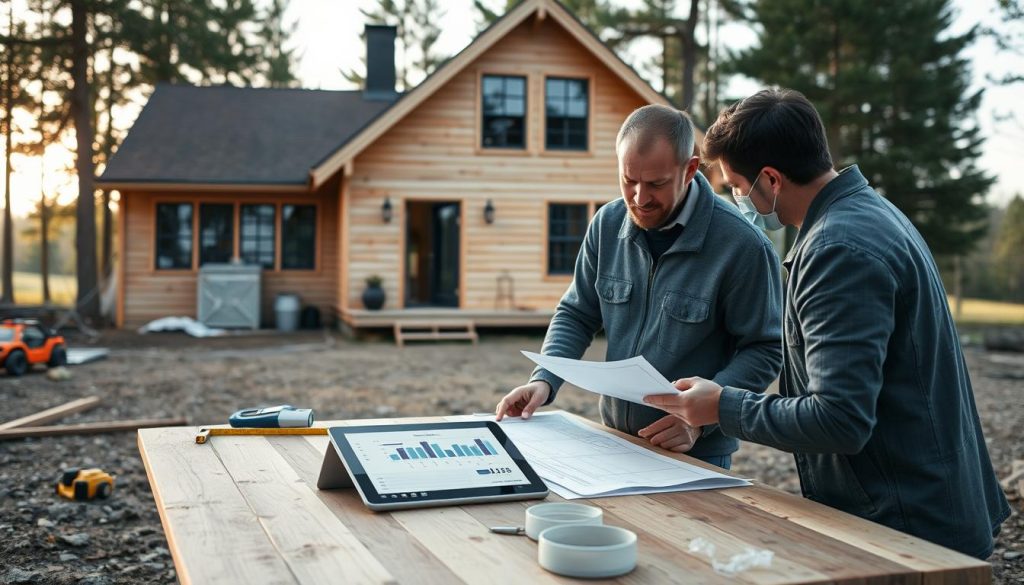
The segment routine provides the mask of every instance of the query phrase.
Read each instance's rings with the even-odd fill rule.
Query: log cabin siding
[[[239,234],[238,219],[238,204],[276,204],[275,253],[278,269],[262,271],[261,320],[264,325],[273,325],[273,303],[277,294],[287,292],[299,293],[304,305],[316,305],[321,311],[321,320],[330,320],[337,297],[340,256],[338,224],[338,202],[339,180],[332,180],[313,193],[266,193],[224,192],[212,193],[126,191],[121,191],[121,211],[125,219],[122,225],[126,231],[123,249],[123,288],[118,326],[137,327],[153,319],[168,316],[197,316],[197,294],[196,245],[198,234],[193,229],[193,270],[155,270],[155,211],[157,202],[186,202],[195,204],[194,219],[198,223],[198,203],[231,203],[236,205],[234,236],[237,250]],[[316,232],[316,264],[314,270],[280,270],[281,245],[280,206],[288,203],[317,205]]]
[[[578,202],[590,205],[619,197],[614,140],[623,119],[646,102],[552,19],[528,20],[516,28],[355,158],[347,191],[347,243],[341,301],[345,307],[360,308],[364,279],[373,274],[383,276],[388,308],[404,307],[405,202],[413,200],[458,201],[462,202],[460,289],[460,308],[485,309],[494,308],[498,278],[506,269],[513,278],[516,305],[538,309],[551,309],[563,294],[571,276],[546,274],[547,202]],[[480,77],[485,74],[521,75],[527,78],[526,148],[521,151],[481,149]],[[583,152],[544,149],[545,78],[549,76],[581,78],[589,80],[589,151]],[[381,205],[389,197],[395,213],[391,223],[381,221]],[[488,226],[482,212],[488,198],[494,201],[496,220]]]

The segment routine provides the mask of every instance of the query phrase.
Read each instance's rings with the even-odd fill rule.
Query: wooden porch
[[[360,308],[349,308],[337,307],[339,319],[343,324],[355,329],[380,328],[393,328],[396,323],[404,322],[470,321],[477,327],[502,327],[506,328],[527,327],[546,327],[553,315],[553,310],[511,309],[467,309],[436,307],[421,308],[369,310]]]

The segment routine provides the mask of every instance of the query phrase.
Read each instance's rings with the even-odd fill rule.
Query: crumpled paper
[[[702,537],[692,539],[689,545],[689,552],[707,556],[715,572],[727,576],[732,576],[745,571],[758,568],[770,568],[774,555],[773,551],[765,549],[746,548],[743,552],[732,555],[727,561],[719,561],[716,557],[716,548],[715,544]]]

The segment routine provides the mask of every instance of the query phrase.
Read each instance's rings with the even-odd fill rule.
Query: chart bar
[[[397,453],[401,459],[405,460],[410,458],[405,449],[403,448],[400,448],[396,449]]]
[[[459,457],[465,456],[465,454],[462,449],[459,445],[452,445],[453,448]]]
[[[415,450],[417,454],[418,454],[420,458],[424,459],[428,458],[428,456],[425,451],[421,448],[416,446]]]
[[[433,443],[430,445],[432,448],[434,453],[440,458],[445,458],[445,454],[441,447],[435,443]]]
[[[446,450],[444,451],[447,457],[456,457],[456,455],[453,451],[449,450]]]
[[[401,459],[400,458],[397,454],[391,454],[390,457],[393,461],[397,461]]]
[[[422,448],[430,458],[436,458],[436,456],[427,442],[419,442]]]
[[[479,448],[483,453],[485,455],[491,455],[496,454],[496,452],[492,452],[488,450],[488,449],[480,439],[474,439],[474,441]]]
[[[483,454],[478,447],[472,445],[471,450],[471,451],[474,455],[479,456],[483,456]]]
[[[494,448],[490,442],[485,440],[484,443],[489,451],[491,455],[497,455],[498,451]]]

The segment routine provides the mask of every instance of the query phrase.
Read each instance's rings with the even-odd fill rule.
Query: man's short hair
[[[729,168],[752,182],[764,167],[773,167],[798,184],[807,184],[833,167],[823,123],[819,114],[807,98],[798,91],[787,89],[765,89],[734,104],[722,111],[707,132],[703,144],[704,159],[708,162],[725,161]]]
[[[694,126],[689,116],[684,112],[668,106],[653,104],[641,107],[632,112],[623,123],[619,131],[616,142],[617,152],[624,141],[632,141],[641,153],[646,151],[657,138],[664,138],[672,146],[676,154],[677,164],[684,165],[694,155]]]

